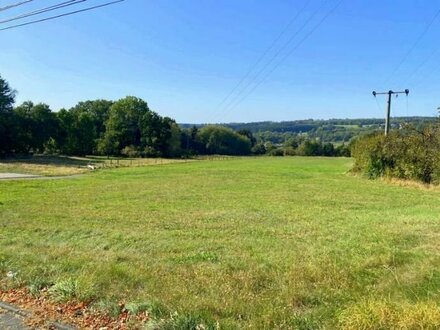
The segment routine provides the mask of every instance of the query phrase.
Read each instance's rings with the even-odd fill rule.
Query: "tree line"
[[[73,107],[55,112],[46,104],[27,101],[15,106],[16,93],[5,80],[0,77],[0,156],[36,153],[46,153],[84,156],[85,155],[108,155],[134,157],[177,157],[210,154],[235,155],[267,154],[272,155],[340,156],[347,155],[346,150],[328,143],[298,138],[290,139],[283,144],[275,144],[255,137],[249,129],[244,128],[237,130],[227,127],[215,125],[180,127],[175,120],[152,111],[144,100],[133,96],[128,96],[117,101],[101,100],[81,101]]]
[[[291,121],[275,122],[228,123],[223,125],[237,131],[242,130],[248,130],[252,132],[258,141],[270,142],[274,144],[282,144],[287,140],[293,137],[301,137],[306,138],[312,141],[320,141],[324,143],[330,142],[339,145],[343,143],[349,143],[352,139],[356,137],[373,133],[384,129],[384,119],[380,118],[373,118],[369,119],[339,119],[317,120],[312,119]],[[392,129],[398,129],[409,123],[416,128],[421,129],[437,121],[437,117],[428,117],[414,116],[412,117],[396,117],[392,118]],[[191,124],[181,124],[181,127],[188,128],[192,126]],[[200,128],[205,125],[196,125]]]

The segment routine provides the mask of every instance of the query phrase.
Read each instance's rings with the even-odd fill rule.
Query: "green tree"
[[[4,154],[12,152],[14,147],[14,135],[16,131],[14,129],[13,107],[15,100],[15,96],[16,92],[10,87],[6,80],[4,80],[0,75],[0,154]]]
[[[333,144],[331,143],[323,143],[321,149],[321,154],[324,156],[329,156],[331,157],[336,155],[336,152]]]
[[[170,132],[169,137],[167,141],[166,149],[164,153],[165,156],[174,157],[180,156],[182,154],[181,141],[181,131],[178,125],[173,120],[170,124],[170,129],[169,127]]]
[[[87,112],[68,111],[63,109],[58,112],[58,117],[60,121],[61,131],[59,135],[59,145],[62,153],[72,155],[86,155],[95,153],[96,149],[96,137],[95,124],[93,115]]]
[[[249,129],[241,129],[237,131],[237,133],[244,136],[248,138],[251,143],[251,147],[255,146],[255,145],[257,141],[253,134],[252,133]]]
[[[102,153],[109,154],[120,154],[122,150],[126,153],[148,156],[177,156],[181,154],[181,134],[180,129],[173,119],[166,117],[162,117],[155,112],[150,110],[146,102],[139,98],[129,96],[116,102],[111,106],[106,124],[106,130],[102,140],[99,144],[99,149]]]
[[[141,134],[142,138],[141,141],[141,145],[147,156],[157,156],[166,154],[168,140],[171,136],[171,125],[172,121],[168,118],[163,118],[155,112],[149,110],[142,115],[141,126]]]
[[[16,130],[15,139],[15,152],[27,153],[32,149],[33,130],[32,117],[31,113],[34,106],[33,102],[29,101],[25,101],[19,106],[14,109],[14,125]]]
[[[261,143],[256,143],[252,148],[251,150],[253,154],[260,155],[262,155],[266,153],[266,151],[267,151],[265,146],[264,143],[260,142]]]
[[[129,96],[115,102],[110,109],[108,119],[106,123],[106,128],[100,150],[106,150],[108,154],[119,154],[124,147],[131,146],[137,148],[141,148],[141,140],[142,136],[141,127],[146,124],[141,123],[149,120],[148,116],[150,111],[146,102],[139,98]]]
[[[48,105],[41,103],[35,105],[32,101],[27,101],[14,109],[15,126],[17,131],[15,137],[16,151],[23,152],[27,152],[31,151],[38,152],[43,152],[45,148],[45,144],[51,139],[57,139],[59,124],[57,116],[51,110]]]
[[[321,143],[315,141],[305,140],[299,146],[297,150],[297,154],[299,155],[306,156],[317,156],[322,155],[322,147]]]
[[[33,150],[39,152],[43,152],[46,144],[50,138],[56,138],[58,129],[58,120],[55,114],[51,110],[47,104],[40,103],[33,106],[30,113],[32,126],[31,132],[32,136],[32,141],[31,145]]]
[[[105,124],[109,117],[110,109],[113,103],[112,101],[101,99],[96,100],[89,100],[80,102],[71,109],[69,110],[79,115],[81,113],[86,113],[90,114],[94,124],[94,131],[96,134],[96,139],[102,138],[104,134],[106,129]]]
[[[204,147],[206,153],[211,154],[238,155],[248,155],[251,151],[251,143],[249,139],[233,130],[222,126],[208,125],[199,130],[198,138]]]

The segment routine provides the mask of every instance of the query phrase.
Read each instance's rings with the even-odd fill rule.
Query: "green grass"
[[[153,166],[102,170],[76,179],[0,182],[0,282],[3,287],[28,285],[37,292],[39,286],[52,285],[53,298],[61,300],[76,299],[90,301],[109,310],[122,300],[135,310],[151,309],[158,326],[165,329],[194,328],[194,324],[204,323],[207,328],[215,328],[217,321],[222,329],[236,328],[349,329],[417,329],[417,323],[433,329],[440,325],[440,221],[440,191],[398,186],[347,175],[352,162],[348,159],[287,157],[281,158],[240,158],[222,161],[200,161]],[[6,279],[7,271],[17,272],[15,279]]]

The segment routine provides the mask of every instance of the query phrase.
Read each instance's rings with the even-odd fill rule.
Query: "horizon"
[[[347,120],[386,120],[380,117],[373,117],[367,118],[359,117],[346,118],[307,118],[291,120],[282,120],[278,121],[268,120],[259,121],[245,122],[230,122],[208,123],[197,123],[181,122],[177,122],[177,124],[182,125],[224,125],[241,124],[268,123],[284,123],[289,122],[312,121],[323,121],[342,120],[340,121]],[[390,119],[438,119],[438,116],[420,116],[414,115],[416,116],[391,116]]]

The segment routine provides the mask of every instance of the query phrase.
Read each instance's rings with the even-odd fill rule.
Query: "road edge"
[[[18,315],[24,318],[32,316],[32,313],[30,312],[15,306],[11,304],[0,301],[0,309],[2,309],[10,313]],[[56,321],[48,321],[49,325],[58,330],[77,330],[77,328],[66,324],[60,323]]]

